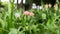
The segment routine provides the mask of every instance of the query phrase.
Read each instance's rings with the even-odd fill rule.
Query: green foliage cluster
[[[50,8],[47,10],[46,11],[45,6],[44,9],[41,10],[37,9],[32,9],[28,11],[35,13],[34,14],[34,16],[26,16],[22,13],[24,13],[24,9],[22,9],[18,10],[14,8],[15,6],[13,2],[12,3],[12,4],[9,3],[5,6],[7,7],[1,8],[2,13],[1,11],[0,16],[0,34],[60,34],[60,8],[57,9],[59,10],[54,10],[54,8]],[[20,13],[20,17],[18,18],[16,18],[15,13]],[[15,10],[14,11],[14,9],[15,9]]]

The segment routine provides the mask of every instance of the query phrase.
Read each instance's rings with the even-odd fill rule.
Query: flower
[[[34,4],[33,2],[33,6],[36,6],[35,2]]]
[[[49,4],[49,8],[53,7],[51,6],[53,5]]]
[[[29,15],[29,13],[30,12],[26,11],[25,10],[24,15]]]
[[[20,17],[20,13],[15,13],[15,17]]]
[[[34,13],[32,12],[31,11],[29,15],[31,16],[34,16]]]
[[[34,16],[34,13],[32,12],[26,11],[25,10],[24,15],[28,16],[26,15],[33,16]]]
[[[40,9],[40,6],[38,4],[37,9]]]
[[[48,10],[49,6],[47,3],[45,6],[46,10]]]
[[[58,4],[55,4],[54,7],[55,10],[58,10]]]
[[[23,0],[23,4],[25,4],[25,1],[27,0]]]
[[[37,9],[43,9],[43,6],[39,6],[38,4]]]
[[[32,9],[36,9],[37,8],[35,2],[34,4],[33,2]]]
[[[38,7],[41,9],[43,9],[43,6]]]

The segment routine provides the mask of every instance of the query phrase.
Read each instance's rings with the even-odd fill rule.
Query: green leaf
[[[18,34],[18,30],[14,28],[11,28],[9,33],[7,34]]]

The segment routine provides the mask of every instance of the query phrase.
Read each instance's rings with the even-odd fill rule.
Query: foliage
[[[54,10],[54,8],[50,8],[47,10],[45,9],[45,6],[44,9],[41,10],[40,9],[31,9],[31,10],[29,10],[29,11],[34,13],[34,16],[29,16],[30,15],[26,16],[26,15],[24,15],[24,9],[20,9],[19,11],[18,9],[15,9],[15,6],[14,3],[12,2],[12,4],[11,3],[8,3],[5,8],[3,8],[3,10],[1,10],[2,11],[2,13],[0,13],[0,34],[60,34],[60,8],[58,8],[58,10]],[[20,14],[18,14],[15,16],[15,13],[20,13]],[[19,17],[18,15],[20,15]],[[14,9],[15,9],[15,10]],[[17,16],[18,16],[18,17]]]

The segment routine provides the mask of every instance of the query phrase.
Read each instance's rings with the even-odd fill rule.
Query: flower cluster
[[[36,9],[37,8],[35,2],[34,4],[33,2],[32,9]]]
[[[33,2],[32,9],[43,9],[43,6],[38,6],[40,5],[36,6],[35,2],[34,4]]]
[[[30,15],[28,16],[34,16],[34,13],[32,12],[27,11],[26,10],[23,14],[26,16]],[[20,13],[16,13],[14,14],[16,18],[19,18],[20,17]]]
[[[30,15],[30,16],[34,16],[34,13],[33,12],[25,11],[24,14],[25,16]]]

